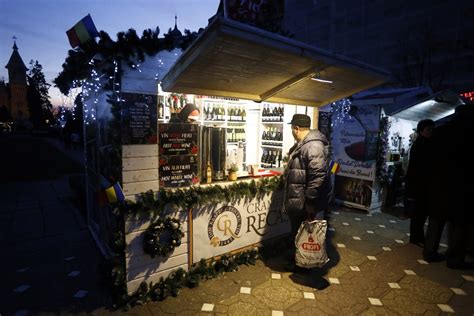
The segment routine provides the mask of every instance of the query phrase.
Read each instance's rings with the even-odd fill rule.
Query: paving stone
[[[81,299],[87,296],[89,292],[85,290],[80,290],[76,292],[73,297],[76,298]]]
[[[453,313],[455,312],[452,307],[446,304],[437,304],[437,305],[441,310],[442,311],[448,313]]]
[[[466,280],[466,281],[473,282],[474,280],[474,276],[470,275],[462,275],[462,278]]]
[[[237,316],[244,315],[259,315],[260,312],[263,315],[270,315],[270,310],[263,311],[265,309],[261,306],[261,302],[257,298],[250,295],[244,295],[247,297],[245,300],[237,299],[237,301],[229,305],[227,310],[229,315],[233,315]],[[241,294],[238,298],[243,298]]]
[[[454,295],[449,302],[446,303],[450,306],[451,306],[458,315],[470,315],[474,314],[474,307],[472,294],[470,295]]]
[[[439,263],[431,263],[427,265],[420,265],[415,268],[419,276],[432,281],[440,284],[448,288],[454,287],[459,288],[463,283],[463,279],[459,277],[459,272],[455,270],[449,269],[446,267],[444,261]]]
[[[455,294],[460,295],[467,295],[467,294],[463,289],[459,288],[450,288]]]
[[[373,278],[362,272],[360,273],[348,273],[340,277],[340,286],[347,290],[347,289],[352,287],[353,291],[357,291],[358,295],[365,296],[365,298],[370,297],[380,297],[386,293],[390,290],[387,286],[386,279],[384,278],[375,277]]]
[[[430,302],[436,304],[447,303],[455,294],[448,288],[438,283],[428,279],[418,276],[419,275],[413,276],[409,275],[402,278],[399,283],[402,289],[410,293],[413,297],[418,299],[424,302]]]
[[[293,286],[290,279],[286,279],[282,282],[276,283],[275,280],[271,280],[256,287],[252,290],[252,296],[256,297],[262,304],[272,310],[284,310],[298,301],[302,299],[303,293],[298,289]]]
[[[381,306],[384,304],[379,300],[381,299],[369,297],[368,299],[371,305],[377,306]]]
[[[205,302],[198,291],[193,291],[198,288],[193,289],[183,288],[177,297],[168,297],[163,301],[159,302],[155,302],[147,304],[152,312],[155,314],[161,314],[165,312],[175,314],[180,314],[186,312],[192,312],[196,313],[201,311],[202,306]]]
[[[205,302],[202,306],[201,311],[208,312],[212,312],[214,309],[214,304],[206,303]]]
[[[328,281],[332,284],[340,284],[340,280],[337,278],[328,278]]]
[[[281,280],[281,274],[277,273],[272,273],[271,275],[271,279],[277,280]]]
[[[399,315],[398,313],[391,311],[384,306],[370,306],[368,309],[360,313],[360,315]]]
[[[422,300],[418,297],[413,295],[409,290],[405,290],[402,286],[402,289],[395,289],[391,290],[381,297],[385,308],[400,315],[428,314],[439,315],[439,309],[435,303],[427,302]]]
[[[25,284],[23,284],[17,287],[13,290],[16,293],[22,293],[26,291],[30,288],[31,288],[31,285]]]

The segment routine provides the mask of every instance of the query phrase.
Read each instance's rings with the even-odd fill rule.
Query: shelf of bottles
[[[284,112],[283,105],[279,104],[264,104],[261,115],[261,124],[263,131],[261,135],[261,151],[262,155],[260,161],[261,168],[280,168],[282,164],[283,144],[283,124]]]
[[[203,100],[202,109],[202,117],[204,122],[226,123],[245,124],[246,120],[246,111],[244,105],[233,105],[232,103],[233,99],[219,98],[207,97]]]
[[[246,140],[246,135],[245,128],[239,127],[227,127],[227,143],[232,143],[245,142]]]
[[[261,137],[262,141],[262,147],[279,147],[281,148],[283,144],[283,127],[281,126],[275,127],[277,126],[264,126],[264,129]]]
[[[279,104],[265,104],[262,111],[262,123],[283,123],[284,112],[283,105]]]
[[[282,165],[282,149],[263,148],[263,153],[261,158],[261,162],[260,164],[262,168],[280,168]]]

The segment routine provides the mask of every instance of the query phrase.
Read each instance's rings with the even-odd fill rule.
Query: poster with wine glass
[[[334,124],[332,133],[333,159],[340,164],[341,168],[335,180],[335,199],[339,202],[364,209],[369,209],[371,202],[371,196],[376,174],[376,165],[379,131],[380,107],[377,106],[351,105],[350,109],[341,122]]]

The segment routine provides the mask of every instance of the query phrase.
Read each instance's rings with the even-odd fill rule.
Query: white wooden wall
[[[181,267],[188,272],[188,214],[186,210],[176,210],[166,209],[163,215],[179,219],[181,223],[181,229],[184,234],[181,245],[172,252],[168,258],[158,257],[151,258],[151,256],[145,253],[143,249],[143,241],[144,233],[153,219],[148,214],[144,214],[137,217],[133,216],[129,216],[125,222],[125,237],[126,245],[125,249],[126,263],[126,271],[127,291],[130,294],[137,290],[141,282],[152,283],[158,282],[161,277],[165,278],[173,271]]]
[[[122,163],[123,191],[126,199],[135,201],[138,194],[145,192],[149,190],[158,191],[158,144],[146,145],[122,145]]]

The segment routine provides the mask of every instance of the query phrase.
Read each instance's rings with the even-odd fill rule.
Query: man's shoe
[[[327,280],[322,277],[318,277],[318,278],[314,280],[314,287],[318,290],[323,290],[328,287],[330,286],[330,284]]]
[[[436,254],[434,255],[424,256],[424,260],[431,263],[436,262],[440,262],[445,260],[446,258],[446,256],[441,254]]]

